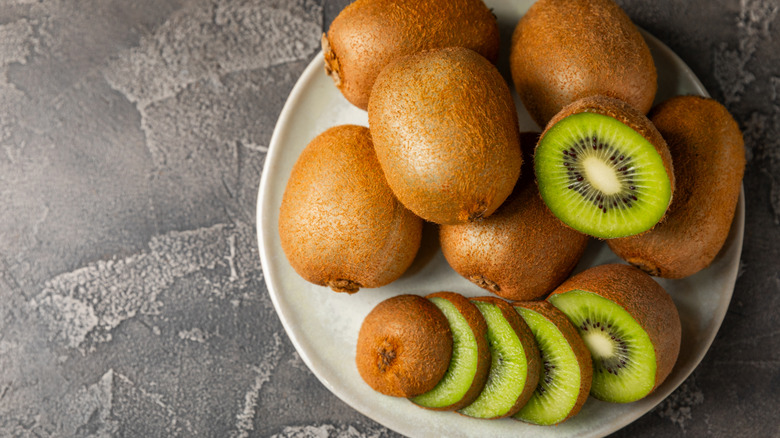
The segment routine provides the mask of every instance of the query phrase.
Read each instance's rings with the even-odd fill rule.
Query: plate
[[[744,224],[744,192],[740,197],[734,221],[725,245],[711,266],[693,276],[680,280],[658,280],[673,297],[682,318],[683,338],[680,356],[674,369],[663,385],[645,399],[625,405],[607,403],[589,398],[578,415],[556,427],[535,426],[508,419],[489,421],[468,418],[449,412],[435,412],[422,409],[405,400],[384,396],[374,391],[363,382],[354,364],[357,335],[363,319],[374,306],[386,298],[403,293],[427,294],[445,290],[475,296],[488,294],[450,269],[438,246],[436,226],[424,226],[422,246],[412,266],[399,280],[378,289],[363,289],[355,295],[340,294],[306,282],[290,266],[281,248],[278,232],[278,213],[286,183],[297,157],[310,140],[331,126],[350,123],[368,126],[367,114],[346,101],[326,74],[321,53],[308,66],[294,87],[282,111],[273,134],[261,179],[257,208],[257,227],[261,262],[268,291],[286,332],[304,362],[330,391],[358,411],[391,429],[411,437],[528,437],[601,436],[614,432],[646,413],[671,393],[697,366],[709,348],[720,326],[730,302],[739,266]],[[708,95],[701,83],[684,63],[659,40],[643,32],[655,60],[659,78],[658,102],[679,94]],[[497,66],[511,86],[507,55],[512,30],[532,1],[485,1],[498,17],[502,36],[502,55]],[[601,264],[620,261],[605,244],[593,240],[575,271]],[[521,131],[539,129],[530,118],[515,93]]]

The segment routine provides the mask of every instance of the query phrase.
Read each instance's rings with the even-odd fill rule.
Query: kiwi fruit
[[[483,315],[487,324],[487,334],[491,357],[491,365],[486,383],[478,396],[472,403],[458,411],[463,415],[485,419],[497,419],[515,414],[528,400],[533,394],[539,380],[541,365],[539,351],[531,331],[523,320],[510,304],[503,300],[493,297],[480,297],[471,299]]]
[[[593,379],[591,387],[591,395],[598,399],[611,402],[626,403],[642,399],[658,387],[671,372],[679,354],[681,339],[681,323],[676,306],[666,291],[647,274],[635,267],[622,264],[608,264],[594,267],[575,275],[556,289],[547,300],[564,313],[578,330],[583,340],[590,350],[593,362]]]
[[[542,200],[530,168],[522,171],[522,175],[510,197],[489,217],[479,221],[455,225],[442,225],[439,230],[440,243],[443,254],[450,265],[456,272],[481,287],[509,300],[532,300],[542,298],[567,278],[583,254],[589,240],[587,236],[561,223],[547,208]],[[532,150],[539,133],[522,133],[521,140],[522,150]],[[523,161],[530,167],[531,159]]]
[[[491,358],[487,338],[487,325],[481,313],[471,301],[462,295],[451,292],[438,292],[427,296],[442,312],[448,320],[453,339],[452,356],[448,369],[444,376],[432,390],[411,399],[417,405],[434,410],[457,410],[472,403],[480,393],[486,381],[491,362]]]
[[[581,98],[594,95],[605,95],[623,100],[645,115],[650,110],[657,90],[657,72],[649,48],[637,28],[623,10],[613,0],[540,0],[531,6],[518,23],[513,34],[510,52],[510,68],[515,87],[524,105],[533,119],[542,127],[565,106]]]
[[[296,272],[308,281],[318,285],[327,286],[338,292],[355,293],[362,287],[371,288],[385,285],[400,277],[411,264],[419,248],[422,230],[422,221],[402,205],[395,197],[386,182],[376,157],[368,128],[359,126],[341,125],[329,129],[314,138],[304,149],[294,165],[283,195],[279,217],[279,232],[282,249]]]
[[[400,201],[415,214],[428,221],[440,224],[464,223],[489,216],[510,194],[519,176],[522,161],[516,110],[508,86],[496,68],[478,53],[466,48],[446,48],[423,52],[394,61],[381,72],[373,88],[368,107],[369,126],[378,158],[389,185]]]
[[[577,330],[563,313],[546,301],[513,302],[514,307],[526,322],[533,333],[540,352],[542,368],[538,385],[533,395],[529,400],[512,418],[538,425],[551,425],[558,424],[577,414],[587,399],[590,391],[592,378],[592,359],[589,351]]]
[[[381,302],[371,310],[362,323],[358,336],[356,354],[356,363],[359,374],[368,385],[382,394],[398,397],[414,397],[433,389],[445,375],[451,361],[453,345],[453,336],[447,319],[440,309],[429,300],[417,295],[404,294],[389,298]]]
[[[566,106],[549,122],[535,149],[534,168],[541,196],[554,215],[569,226],[585,234],[604,239],[624,237],[645,232],[662,220],[672,200],[675,184],[671,155],[664,139],[648,118],[621,100],[602,96],[591,96],[576,101]]]
[[[357,0],[342,10],[332,23],[327,33],[321,37],[326,71],[348,101],[362,109],[366,109],[374,82],[383,68],[395,59],[429,49],[449,47],[464,47],[474,50],[495,64],[499,47],[499,32],[496,18],[481,0]]]
[[[711,264],[725,242],[735,213],[745,166],[744,140],[738,125],[726,108],[713,99],[696,96],[676,96],[662,103],[651,111],[651,120],[669,145],[674,165],[676,184],[674,199],[664,222],[643,235],[611,240],[607,243],[618,256],[652,275],[670,278],[683,278],[698,272]]]

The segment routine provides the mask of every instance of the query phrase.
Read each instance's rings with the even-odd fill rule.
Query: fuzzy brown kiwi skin
[[[676,279],[692,275],[710,265],[725,242],[735,213],[745,166],[744,140],[739,126],[725,107],[713,99],[696,96],[676,96],[662,103],[651,111],[650,119],[670,146],[677,183],[674,202],[670,205],[666,220],[647,233],[638,236],[609,240],[608,245],[621,258],[653,275]]]
[[[532,300],[542,298],[565,280],[578,262],[585,250],[589,240],[587,236],[565,225],[550,212],[541,198],[533,177],[530,157],[524,157],[524,168],[512,194],[491,216],[482,220],[458,225],[442,225],[439,230],[440,243],[443,254],[450,265],[459,274],[492,293],[509,300]],[[532,151],[539,133],[521,133],[521,144],[523,151]]]
[[[338,292],[355,293],[361,287],[371,288],[386,285],[401,276],[411,264],[419,248],[423,223],[397,200],[387,185],[376,157],[368,128],[352,125],[342,125],[331,128],[314,138],[303,151],[294,166],[286,186],[280,209],[279,228],[281,246],[288,260],[297,273],[309,282],[328,287]]]
[[[626,101],[644,115],[650,110],[657,90],[657,72],[649,48],[637,28],[623,10],[611,0],[541,0],[532,5],[519,22],[513,34],[510,58],[510,65],[515,88],[532,118],[542,127],[567,104],[590,95],[606,95]]]
[[[472,384],[462,399],[451,405],[439,408],[432,408],[424,407],[427,409],[443,411],[451,411],[460,409],[472,403],[479,395],[482,390],[487,379],[491,363],[491,356],[487,339],[487,326],[483,316],[477,307],[467,298],[460,294],[449,292],[437,292],[426,296],[426,298],[441,298],[449,301],[466,320],[475,337],[478,351],[477,352],[478,359],[477,368]]]
[[[577,400],[568,415],[557,424],[561,423],[572,417],[578,413],[588,398],[590,391],[592,380],[593,371],[591,354],[584,342],[578,331],[567,317],[559,310],[547,301],[516,301],[511,304],[516,308],[520,307],[529,309],[538,313],[554,324],[565,338],[575,355],[579,367],[580,375],[580,389]],[[544,371],[541,372],[540,379],[544,377]]]
[[[500,37],[496,18],[481,0],[397,0],[391,1],[357,0],[341,11],[322,38],[322,43],[327,72],[347,99],[361,109],[366,109],[373,84],[382,69],[392,60],[424,50],[456,46],[470,48],[495,63],[498,55]]]
[[[677,308],[669,294],[646,273],[635,267],[622,264],[608,264],[594,267],[573,276],[551,293],[547,300],[556,295],[574,290],[578,290],[595,293],[620,305],[639,323],[649,336],[655,351],[657,367],[653,391],[669,376],[677,360],[681,342],[681,322]]]
[[[534,335],[526,323],[508,302],[500,298],[488,296],[471,298],[471,301],[484,302],[491,303],[497,306],[502,315],[513,329],[519,338],[524,349],[524,353],[527,360],[527,374],[524,388],[514,405],[503,415],[492,419],[504,418],[515,414],[528,402],[536,388],[542,372],[541,361],[538,346],[536,343]]]
[[[440,224],[466,223],[489,216],[510,194],[519,176],[522,162],[517,115],[508,85],[495,67],[476,52],[463,48],[446,48],[427,51],[396,60],[383,70],[375,83],[368,107],[369,124],[377,155],[390,187],[404,205],[423,219]]]
[[[429,300],[417,295],[403,294],[381,301],[365,318],[358,334],[356,354],[356,365],[359,373],[365,382],[375,390],[386,395],[398,397],[414,397],[430,390],[439,382],[448,369],[452,354],[452,335],[448,321],[439,308]]]
[[[670,206],[675,196],[675,177],[672,156],[668,146],[662,135],[648,118],[631,106],[619,99],[597,95],[580,99],[566,106],[550,120],[542,134],[542,139],[552,127],[565,118],[575,114],[589,112],[611,117],[633,129],[653,145],[656,151],[660,156],[670,183],[671,196],[669,202]],[[666,220],[664,215],[660,222]]]

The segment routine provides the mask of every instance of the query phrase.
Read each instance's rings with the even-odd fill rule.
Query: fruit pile
[[[620,263],[594,267],[574,276],[555,289],[545,301],[507,301],[491,296],[468,299],[458,293],[442,292],[427,296],[399,295],[381,302],[366,316],[358,336],[356,361],[359,374],[374,390],[390,396],[407,397],[422,407],[439,410],[453,410],[470,417],[492,419],[510,416],[533,424],[546,425],[558,424],[576,414],[590,395],[604,401],[625,403],[641,399],[658,387],[670,373],[678,356],[681,340],[681,325],[677,310],[670,296],[649,276],[637,268]]]
[[[657,72],[649,49],[635,25],[613,0],[538,0],[516,25],[509,54],[512,82],[528,113],[543,128],[541,133],[521,133],[510,87],[495,67],[500,39],[496,18],[481,0],[357,0],[340,13],[322,39],[326,71],[347,100],[368,112],[369,128],[342,124],[319,134],[304,150],[294,166],[283,196],[279,218],[280,243],[293,269],[308,281],[343,293],[383,286],[399,278],[409,268],[420,246],[423,220],[437,224],[444,258],[457,273],[497,296],[470,299],[447,291],[427,297],[403,295],[381,302],[366,318],[359,333],[356,363],[363,380],[380,393],[409,398],[419,406],[483,418],[513,417],[536,424],[556,424],[576,414],[589,395],[612,402],[633,402],[652,392],[672,370],[680,348],[680,319],[672,299],[651,277],[684,278],[709,266],[724,244],[734,216],[745,165],[743,137],[731,114],[717,101],[699,96],[676,96],[651,109],[657,90]],[[628,264],[597,266],[568,279],[591,237],[601,239]]]

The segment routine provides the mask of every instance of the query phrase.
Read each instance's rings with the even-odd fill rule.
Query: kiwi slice
[[[513,415],[528,401],[538,383],[540,368],[539,352],[531,332],[527,325],[507,302],[493,297],[479,297],[471,300],[483,314],[487,325],[487,335],[491,356],[491,367],[484,387],[474,402],[458,411],[464,415],[477,418],[494,419]]]
[[[356,353],[356,365],[359,373],[365,382],[375,390],[383,394],[398,397],[414,397],[434,388],[445,374],[449,366],[452,354],[452,336],[447,318],[431,301],[416,295],[405,294],[389,298],[381,302],[369,312],[362,324],[358,335]]]
[[[590,352],[575,328],[563,313],[548,302],[542,301],[513,303],[515,308],[529,326],[534,335],[539,348],[543,371],[540,376],[539,383],[533,395],[526,404],[513,418],[537,425],[552,425],[560,423],[577,414],[587,399],[591,387],[592,375],[592,365]]]
[[[678,312],[671,298],[649,275],[634,267],[620,264],[613,264],[594,267],[574,276],[558,288],[548,297],[548,301],[561,310],[578,329],[581,336],[591,353],[593,364],[593,380],[590,394],[601,400],[622,403],[632,402],[643,398],[652,392],[668,376],[678,356],[681,339],[681,326]]]
[[[555,216],[572,228],[595,237],[608,239],[638,234],[650,229],[663,218],[672,199],[674,180],[670,154],[664,140],[646,117],[622,101],[602,96],[594,96],[579,100],[567,106],[551,120],[536,147],[534,159],[534,168],[542,198]]]
[[[491,362],[487,338],[487,326],[481,313],[474,304],[462,295],[450,292],[439,292],[426,297],[440,309],[448,320],[453,338],[452,357],[447,371],[442,379],[432,390],[411,399],[415,403],[426,408],[436,410],[456,410],[468,405],[479,395],[486,381]]]

